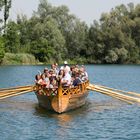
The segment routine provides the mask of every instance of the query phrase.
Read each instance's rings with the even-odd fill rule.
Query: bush
[[[5,65],[13,65],[28,64],[36,64],[37,62],[34,56],[30,54],[24,53],[19,53],[15,54],[11,53],[6,53],[3,59],[2,64]]]

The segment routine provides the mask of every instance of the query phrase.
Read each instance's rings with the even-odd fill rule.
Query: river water
[[[78,139],[83,140],[91,139],[100,140],[140,140],[140,105],[128,105],[128,104],[113,98],[94,92],[90,92],[87,100],[86,105],[80,108],[60,115],[55,113],[49,112],[39,107],[38,106],[38,102],[34,93],[32,92],[27,94],[2,100],[0,100],[0,140],[61,140],[74,140]],[[130,91],[134,91],[140,93],[140,66],[136,65],[86,65],[86,68],[89,74],[90,83],[98,84],[114,88]],[[29,85],[34,83],[34,76],[38,70],[42,71],[45,66],[0,66],[0,88],[17,86],[24,85]]]

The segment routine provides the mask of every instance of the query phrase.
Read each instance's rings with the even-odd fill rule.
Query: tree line
[[[0,2],[0,11],[3,12],[2,7],[8,7],[7,9],[5,8],[3,22],[1,18],[1,23],[4,23],[4,28],[0,28],[5,30],[0,32],[0,62],[3,58],[5,53],[26,53],[34,55],[37,60],[41,62],[49,63],[56,62],[60,63],[64,60],[67,60],[72,63],[105,64],[136,64],[140,63],[140,4],[136,5],[130,3],[127,5],[123,5],[123,4],[111,9],[110,13],[102,13],[99,21],[94,20],[92,24],[89,26],[74,15],[70,13],[69,8],[63,5],[57,7],[52,5],[46,0],[40,0],[37,11],[34,11],[31,18],[29,18],[25,15],[17,15],[17,20],[15,21],[10,20],[7,22],[8,17],[9,13],[9,9],[11,5],[11,1],[7,1],[7,6],[4,3]]]

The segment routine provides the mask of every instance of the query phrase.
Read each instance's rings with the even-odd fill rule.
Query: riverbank
[[[55,62],[52,61],[51,63],[51,61],[47,62],[41,62],[35,58],[35,56],[31,54],[25,53],[5,53],[3,60],[2,58],[2,63],[0,65],[41,65],[45,64],[49,65]],[[82,61],[71,60],[67,59],[68,63],[72,65],[75,64],[102,64],[100,63],[90,63],[80,60]],[[140,61],[136,61],[138,62],[134,64],[135,63],[125,63],[122,65],[127,65],[131,64],[138,65],[140,64]],[[60,62],[59,63],[59,64],[63,64],[63,61],[62,61]],[[113,64],[115,63],[111,63],[109,64]]]
[[[35,58],[32,54],[24,53],[5,53],[5,55],[3,59],[2,60],[1,66],[2,65],[26,65],[35,64],[39,64],[39,61],[35,59]]]
[[[5,53],[4,58],[2,60],[1,65],[41,65],[46,64],[48,65],[53,63],[55,62],[51,60],[47,62],[41,62],[35,58],[35,56],[31,54],[25,53]],[[73,60],[71,60],[67,59],[67,60],[69,63],[70,64],[78,64],[76,63],[80,64],[84,64],[85,63],[81,61],[81,62]],[[63,63],[62,59],[59,63],[59,64],[63,64]]]

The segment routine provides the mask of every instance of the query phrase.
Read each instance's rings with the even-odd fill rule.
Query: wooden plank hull
[[[37,92],[36,94],[39,104],[39,105],[47,110],[55,111],[56,112],[61,113],[77,108],[83,106],[85,104],[87,96],[88,96],[88,92],[83,93],[85,94],[74,95],[70,96],[66,95],[61,98],[61,101],[59,101],[58,96],[51,96],[39,95]]]
[[[88,92],[86,88],[88,84],[89,83],[86,83],[82,84],[76,87],[63,89],[62,87],[61,89],[61,87],[57,89],[57,94],[56,91],[55,92],[56,94],[50,94],[49,96],[49,93],[53,93],[52,91],[48,90],[44,91],[43,89],[43,93],[47,93],[45,94],[40,93],[40,91],[37,91],[35,92],[40,106],[43,106],[41,107],[48,109],[46,110],[51,110],[56,112],[58,113],[62,113],[79,107],[83,106],[85,104],[87,96],[88,96]]]
[[[74,109],[82,106],[86,103],[86,99],[88,95],[88,92],[84,92],[86,93],[79,95],[81,94],[77,95],[74,95],[69,98],[69,103],[67,104],[67,108],[64,110],[66,111]]]

